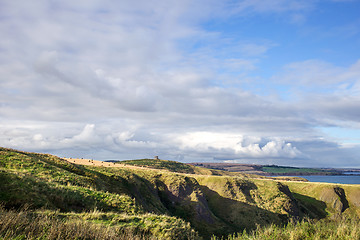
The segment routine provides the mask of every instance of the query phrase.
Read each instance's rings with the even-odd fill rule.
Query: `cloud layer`
[[[98,159],[126,159],[159,156],[163,158],[185,161],[211,161],[230,160],[242,162],[281,163],[294,165],[338,166],[344,164],[342,159],[346,156],[347,166],[358,166],[358,144],[345,149],[342,144],[321,131],[321,127],[348,128],[358,129],[360,101],[360,60],[353,61],[346,66],[314,58],[288,62],[269,74],[260,74],[263,65],[275,57],[270,52],[282,47],[282,43],[265,37],[245,39],[215,28],[211,21],[225,22],[240,18],[244,21],[258,15],[291,17],[304,20],[318,5],[311,1],[139,1],[135,4],[129,1],[92,1],[33,2],[9,1],[0,3],[0,52],[0,145],[27,150],[48,152],[65,156],[88,157]]]

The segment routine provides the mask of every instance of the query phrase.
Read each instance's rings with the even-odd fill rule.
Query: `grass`
[[[330,217],[334,217],[340,214],[342,215],[355,216],[360,217],[360,192],[359,185],[334,184],[324,183],[310,183],[292,182],[288,182],[287,185],[289,186],[290,190],[298,194],[307,199],[304,204],[309,204],[316,199],[317,201],[322,203],[326,207],[323,206],[321,211],[326,213]],[[342,211],[341,199],[336,193],[335,188],[342,188],[344,191],[347,200],[350,207],[343,212]],[[313,211],[321,209],[315,206]]]
[[[4,209],[4,207],[0,207],[0,239],[118,239],[123,240],[132,239],[136,240],[145,239],[196,239],[197,235],[195,231],[191,229],[190,224],[185,224],[181,219],[173,218],[166,216],[160,216],[152,214],[133,216],[104,213],[94,211],[94,212],[78,214],[73,213],[63,214],[51,211],[32,211],[26,208],[17,211]]]
[[[145,239],[155,237],[159,239],[198,239],[202,237],[209,239],[214,234],[219,237],[234,233],[283,226],[292,218],[300,219],[307,216],[313,219],[329,219],[337,215],[353,217],[360,216],[360,187],[341,185],[350,206],[343,212],[339,212],[341,200],[334,189],[335,185],[300,182],[291,182],[263,178],[252,175],[239,174],[205,169],[171,161],[159,160],[144,160],[126,161],[128,165],[146,166],[142,168],[130,168],[121,166],[114,168],[75,165],[55,156],[45,154],[29,153],[10,149],[0,148],[0,194],[1,216],[6,216],[0,222],[0,239],[46,239],[56,231],[64,239],[69,236],[81,239],[93,239],[99,228],[103,228],[103,234],[108,234],[110,239],[120,232],[136,239]],[[61,235],[73,231],[82,232],[78,228],[85,228],[83,235]],[[6,223],[12,219],[23,222]],[[21,207],[28,204],[26,210]]]
[[[258,226],[256,230],[250,232],[244,231],[245,232],[230,235],[224,239],[231,240],[274,240],[272,239],[281,240],[321,240],[328,239],[335,240],[339,239],[344,240],[360,239],[360,223],[358,219],[353,219],[343,218],[339,220],[327,220],[315,221],[308,219],[298,222],[293,221],[284,226],[271,225],[267,227]],[[213,237],[212,240],[216,240],[220,238]]]
[[[182,163],[174,161],[155,159],[139,159],[137,160],[128,160],[116,162],[116,163],[129,165],[153,169],[165,170],[165,171],[181,173],[189,174],[204,175],[226,176],[245,177],[250,177],[265,178],[265,177],[252,174],[247,174],[236,172],[232,172],[220,170],[205,168],[191,165],[191,164]]]
[[[141,159],[137,160],[129,160],[117,162],[118,163],[126,164],[130,165],[160,169],[165,169],[173,172],[188,173],[195,173],[194,168],[194,167],[188,164],[181,163],[174,161],[163,160],[155,159]]]
[[[1,216],[17,216],[15,210],[27,205],[27,209],[17,212],[24,222],[9,225],[15,226],[19,230],[9,229],[1,233],[0,237],[7,239],[21,238],[51,239],[52,230],[40,231],[37,227],[42,228],[48,225],[52,228],[67,232],[74,228],[94,229],[94,234],[98,232],[96,224],[111,226],[110,232],[128,231],[139,240],[145,234],[163,239],[193,239],[197,234],[188,222],[174,216],[168,216],[169,212],[159,199],[152,183],[132,172],[125,169],[108,169],[96,167],[86,167],[75,165],[54,156],[42,154],[30,153],[8,149],[0,148],[0,201],[3,205]],[[42,223],[43,213],[34,217],[39,209],[58,213],[50,219],[46,218]],[[89,233],[92,237],[77,236],[69,233],[69,235],[63,236],[59,239],[65,239],[72,235],[79,239],[92,239],[97,238]],[[27,226],[31,221],[34,229],[29,232]],[[0,220],[0,227],[5,227],[6,221]],[[95,209],[97,209],[97,214],[87,214]],[[67,221],[59,221],[58,216],[62,219]],[[117,237],[109,237],[109,239],[117,239]],[[133,235],[132,229],[136,230]]]
[[[325,173],[327,172],[321,170],[309,168],[300,168],[288,167],[270,166],[265,166],[261,169],[265,172],[275,174],[295,174],[299,173],[304,174]]]
[[[146,239],[143,233],[137,232],[131,229],[123,229],[112,227],[108,227],[98,224],[86,221],[76,220],[70,220],[66,221],[56,217],[56,215],[42,214],[37,214],[28,210],[26,208],[19,211],[9,210],[5,210],[2,206],[0,209],[0,238],[5,239],[125,239]]]
[[[63,211],[80,211],[92,209],[96,206],[107,211],[132,212],[134,213],[143,211],[135,203],[133,198],[125,194],[117,194],[113,192],[98,190],[95,188],[87,188],[75,185],[73,185],[70,181],[62,184],[54,180],[50,182],[43,179],[45,178],[39,179],[27,174],[24,175],[18,174],[14,171],[8,172],[0,169],[0,180],[2,183],[0,187],[0,201],[5,201],[7,207],[18,207],[27,204],[31,204],[34,208],[45,207],[52,209],[59,209]]]

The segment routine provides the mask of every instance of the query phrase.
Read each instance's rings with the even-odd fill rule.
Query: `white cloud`
[[[79,144],[90,145],[95,142],[100,141],[100,140],[99,136],[96,135],[95,130],[95,125],[93,124],[87,124],[84,128],[81,133],[70,138],[65,139],[61,142],[70,146]]]
[[[271,140],[264,143],[264,139],[244,136],[236,134],[226,133],[202,132],[191,132],[177,137],[176,141],[183,151],[192,151],[212,155],[216,158],[218,156],[222,156],[226,154],[229,159],[252,158],[293,158],[301,156],[301,152],[291,145],[291,143],[287,143],[282,140]],[[261,143],[264,146],[260,146]]]
[[[67,156],[73,154],[79,157],[106,158],[128,158],[160,156],[186,160],[203,159],[262,158],[296,159],[321,155],[310,149],[322,144],[312,141],[316,136],[313,126],[339,121],[345,123],[358,121],[360,62],[347,67],[341,67],[319,60],[311,60],[290,64],[275,78],[270,80],[292,85],[304,97],[295,102],[284,102],[275,97],[267,99],[240,88],[242,82],[252,78],[269,49],[278,45],[269,40],[259,39],[251,41],[237,37],[225,36],[220,32],[206,30],[201,24],[214,15],[222,20],[227,17],[229,2],[215,1],[137,1],[92,1],[28,2],[14,0],[0,2],[0,34],[0,145],[32,151],[44,151]],[[260,14],[264,13],[295,14],[300,18],[314,5],[310,2],[282,1],[238,1],[231,14]],[[325,87],[332,93],[314,97],[304,93],[300,86],[305,84],[308,89]],[[312,147],[303,143],[312,142]],[[235,88],[230,81],[236,81]]]

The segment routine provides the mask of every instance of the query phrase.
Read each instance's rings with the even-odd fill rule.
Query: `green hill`
[[[194,166],[190,164],[182,163],[174,161],[154,159],[140,159],[136,160],[127,160],[115,162],[118,164],[123,164],[140,167],[153,169],[166,170],[170,172],[205,175],[232,176],[250,176],[249,174],[237,173],[219,170],[200,167]],[[261,176],[256,176],[259,177]]]
[[[195,169],[193,166],[186,164],[174,161],[165,160],[153,159],[140,159],[138,160],[129,160],[117,162],[118,163],[126,164],[136,166],[146,167],[150,168],[161,169],[165,169],[173,172],[188,173],[195,173]]]
[[[303,218],[320,219],[331,219],[347,217],[357,219],[360,214],[360,186],[324,184],[275,180],[253,175],[249,175],[205,169],[171,161],[146,159],[121,162],[117,167],[111,168],[75,165],[53,155],[24,152],[0,147],[0,239],[26,238],[47,239],[98,239],[100,233],[108,239],[209,239],[213,234],[220,237],[237,232],[250,231],[259,227],[274,226],[282,226],[292,219],[299,220]],[[140,166],[136,168],[126,166]]]

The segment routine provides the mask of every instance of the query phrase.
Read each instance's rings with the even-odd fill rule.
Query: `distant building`
[[[157,156],[154,157],[155,160],[159,160],[159,157]]]

